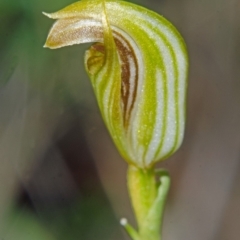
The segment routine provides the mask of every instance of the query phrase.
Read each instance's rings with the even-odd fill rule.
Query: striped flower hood
[[[103,119],[117,148],[126,161],[140,168],[148,168],[158,161],[165,159],[177,150],[182,142],[184,133],[188,59],[185,44],[181,36],[174,26],[164,18],[153,12],[137,5],[128,2],[115,0],[85,0],[75,3],[55,13],[44,15],[57,20],[50,31],[45,46],[53,49],[75,44],[95,42],[85,53],[85,66],[91,81]]]

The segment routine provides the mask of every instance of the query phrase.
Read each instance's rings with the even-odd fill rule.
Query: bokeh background
[[[129,239],[119,224],[120,217],[127,217],[131,223],[135,224],[126,187],[126,173],[127,165],[118,154],[102,121],[90,83],[83,67],[83,55],[88,45],[69,47],[53,51],[42,47],[53,21],[42,15],[42,11],[53,12],[73,2],[69,0],[49,1],[45,0],[0,0],[0,240],[112,240]],[[186,133],[182,147],[173,157],[158,165],[168,169],[173,179],[165,214],[163,233],[163,240],[239,240],[240,232],[240,69],[240,0],[134,0],[134,2],[154,10],[172,21],[185,38],[189,51],[190,63]]]

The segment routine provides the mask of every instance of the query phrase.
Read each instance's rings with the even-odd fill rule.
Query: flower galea
[[[76,44],[91,42],[95,43],[85,53],[85,66],[91,81],[103,119],[118,150],[127,162],[143,169],[147,169],[155,163],[168,157],[178,149],[183,139],[185,119],[186,84],[188,62],[185,44],[180,34],[171,23],[161,16],[140,6],[128,2],[115,0],[82,0],[82,1],[74,3],[59,11],[51,14],[43,13],[49,17],[57,20],[50,31],[45,46],[53,49]]]

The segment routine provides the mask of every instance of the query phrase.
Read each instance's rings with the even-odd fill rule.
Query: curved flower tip
[[[44,14],[49,17],[57,20],[50,31],[45,46],[53,49],[80,43],[95,42],[85,54],[85,66],[91,80],[104,121],[117,147],[124,158],[129,162],[140,168],[148,168],[156,162],[169,156],[178,149],[182,141],[184,133],[188,61],[186,46],[181,36],[172,24],[161,16],[140,6],[127,2],[115,0],[85,0],[75,3],[53,14]]]

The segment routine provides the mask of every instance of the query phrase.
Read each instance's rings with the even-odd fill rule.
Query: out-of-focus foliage
[[[35,231],[32,240],[48,239],[40,236],[44,234],[50,239],[81,239],[85,240],[102,239],[128,239],[117,225],[119,217],[125,216],[132,222],[132,214],[126,188],[126,168],[110,139],[99,114],[89,81],[83,68],[82,55],[87,46],[76,46],[55,51],[42,48],[48,31],[53,22],[42,15],[42,11],[53,12],[73,2],[72,1],[0,0],[0,192],[0,238],[10,240],[29,239],[27,228]],[[135,1],[164,15],[179,29],[187,43],[191,62],[186,133],[183,146],[170,160],[162,165],[167,168],[171,174],[173,184],[171,190],[163,228],[164,234],[163,239],[194,240],[210,239],[217,240],[239,240],[239,206],[240,196],[239,185],[240,107],[240,82],[239,53],[240,2],[236,0],[222,1],[165,0],[159,1],[148,0]]]

